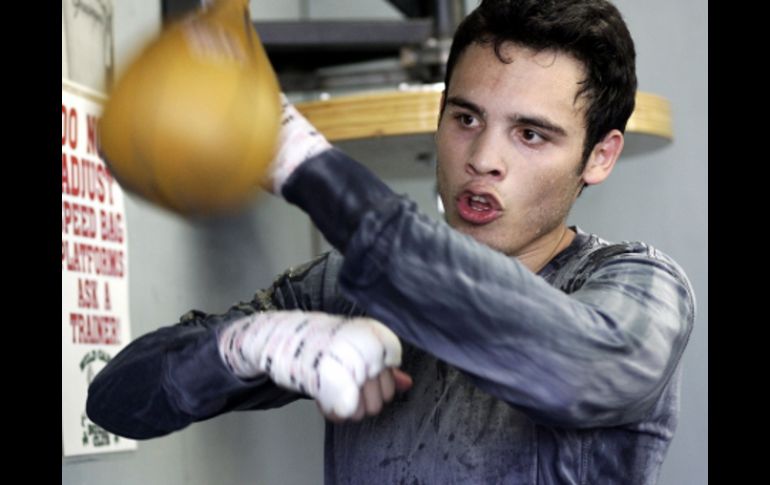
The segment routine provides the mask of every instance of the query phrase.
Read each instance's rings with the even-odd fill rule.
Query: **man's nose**
[[[506,141],[503,134],[497,133],[490,129],[486,129],[476,138],[471,156],[466,165],[466,170],[470,175],[479,176],[488,176],[501,181],[505,176],[507,172],[507,166],[504,155],[505,150],[503,145]]]

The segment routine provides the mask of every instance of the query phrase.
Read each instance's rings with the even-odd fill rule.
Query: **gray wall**
[[[708,480],[707,373],[708,318],[707,233],[707,3],[703,0],[680,0],[616,1],[626,18],[637,45],[640,89],[667,97],[673,106],[675,141],[668,145],[624,158],[604,185],[587,190],[573,211],[571,222],[611,240],[645,239],[673,257],[684,267],[695,287],[698,302],[696,327],[684,357],[684,377],[679,428],[662,471],[660,485],[706,484]],[[225,220],[190,223],[129,197],[126,210],[129,238],[131,318],[134,337],[170,323],[191,307],[215,313],[224,310],[233,302],[250,298],[254,290],[268,284],[276,273],[311,256],[319,247],[307,218],[297,210],[271,198],[261,198],[239,215]],[[311,402],[300,402],[272,412],[228,414],[160,439],[140,442],[137,451],[62,461],[62,484],[92,484],[313,484],[322,482],[323,423]],[[429,139],[416,137],[407,143],[373,142],[348,143],[343,147],[373,168],[399,192],[411,194],[428,211],[435,215],[431,168],[415,163],[415,153],[429,148]],[[136,43],[159,27],[158,0],[116,0],[115,5],[115,38],[118,69],[129,59]],[[255,17],[267,18],[328,17],[345,10],[345,17],[363,16],[363,10],[352,12],[343,1],[253,1]],[[376,17],[393,18],[392,8],[378,6]]]

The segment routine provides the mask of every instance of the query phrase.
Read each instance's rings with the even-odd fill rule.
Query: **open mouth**
[[[461,218],[467,222],[474,224],[486,224],[498,218],[502,215],[501,205],[495,197],[489,194],[483,193],[476,193],[469,191],[464,191],[457,199],[456,203],[458,212]]]

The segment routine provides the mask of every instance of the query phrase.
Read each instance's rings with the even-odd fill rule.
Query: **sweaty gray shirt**
[[[434,338],[419,329],[411,331],[417,343],[447,355],[454,365],[405,341],[402,368],[414,378],[414,387],[384,407],[381,414],[358,423],[327,424],[325,451],[325,483],[371,483],[640,484],[654,483],[676,426],[679,385],[679,359],[692,326],[692,294],[683,273],[666,256],[641,243],[610,244],[579,230],[573,242],[537,275],[522,273],[522,278],[542,281],[568,297],[604,306],[607,317],[592,328],[578,328],[571,334],[538,322],[543,308],[536,307],[539,297],[525,313],[502,312],[503,322],[491,330],[496,340],[478,346],[479,330],[487,327],[483,314],[454,314],[445,331],[452,335],[452,327],[479,326],[465,338]],[[111,432],[136,439],[154,438],[231,410],[264,409],[283,405],[303,396],[279,388],[265,377],[247,381],[231,376],[218,355],[216,335],[221,328],[257,310],[298,309],[353,315],[363,312],[341,293],[338,282],[345,259],[335,251],[279,276],[272,286],[219,316],[191,310],[176,325],[160,328],[133,341],[104,368],[89,387],[88,417]],[[412,299],[428,303],[443,296],[432,294],[428,279]],[[525,297],[532,288],[512,291],[510,301]],[[567,316],[561,324],[568,327],[586,325]],[[404,300],[394,305],[406,310],[411,304]],[[458,363],[474,370],[460,370]],[[552,318],[560,312],[551,308]]]
[[[502,314],[519,321],[495,328],[501,345],[469,350],[466,358],[477,359],[476,373],[471,375],[411,345],[405,345],[403,369],[414,378],[414,387],[384,408],[381,414],[358,423],[326,426],[326,483],[402,483],[406,484],[483,483],[528,484],[654,484],[676,426],[680,372],[678,362],[692,326],[692,295],[688,281],[673,261],[643,243],[612,244],[578,230],[573,243],[538,274],[539,278],[566,294],[625,318],[614,322],[609,318],[586,330],[580,316],[571,317],[566,309],[564,325],[575,324],[575,333],[565,335],[558,327],[548,328],[525,328],[541,321],[540,314],[560,310],[535,306],[540,299],[534,294],[530,314],[511,311]],[[485,325],[481,318],[456,315],[460,326]],[[547,409],[534,409],[539,398],[549,402],[558,412],[552,416]],[[455,348],[473,347],[473,336],[457,340]],[[526,288],[511,292],[511,300],[528,297]],[[521,402],[532,406],[529,410],[515,405]],[[509,397],[513,404],[492,394]],[[499,372],[516,376],[495,375]]]

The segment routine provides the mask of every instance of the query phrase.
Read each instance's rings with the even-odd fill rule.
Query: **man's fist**
[[[410,376],[397,368],[385,368],[378,376],[368,379],[360,389],[358,406],[354,414],[347,418],[340,417],[333,412],[324,412],[319,402],[319,407],[325,418],[336,423],[341,423],[347,420],[357,421],[361,420],[364,416],[373,416],[379,414],[385,403],[390,402],[393,398],[396,392],[404,392],[411,388],[413,383]]]
[[[316,312],[279,311],[251,315],[229,325],[219,335],[220,354],[230,370],[240,378],[252,378],[266,372],[275,383],[283,387],[304,393],[316,399],[324,414],[344,419],[353,417],[363,404],[362,397],[367,381],[376,380],[380,394],[380,408],[383,391],[388,395],[389,383],[380,384],[380,374],[401,364],[401,345],[395,334],[382,324],[370,318],[348,318]],[[369,406],[376,406],[374,398]],[[374,387],[369,383],[370,394]]]

